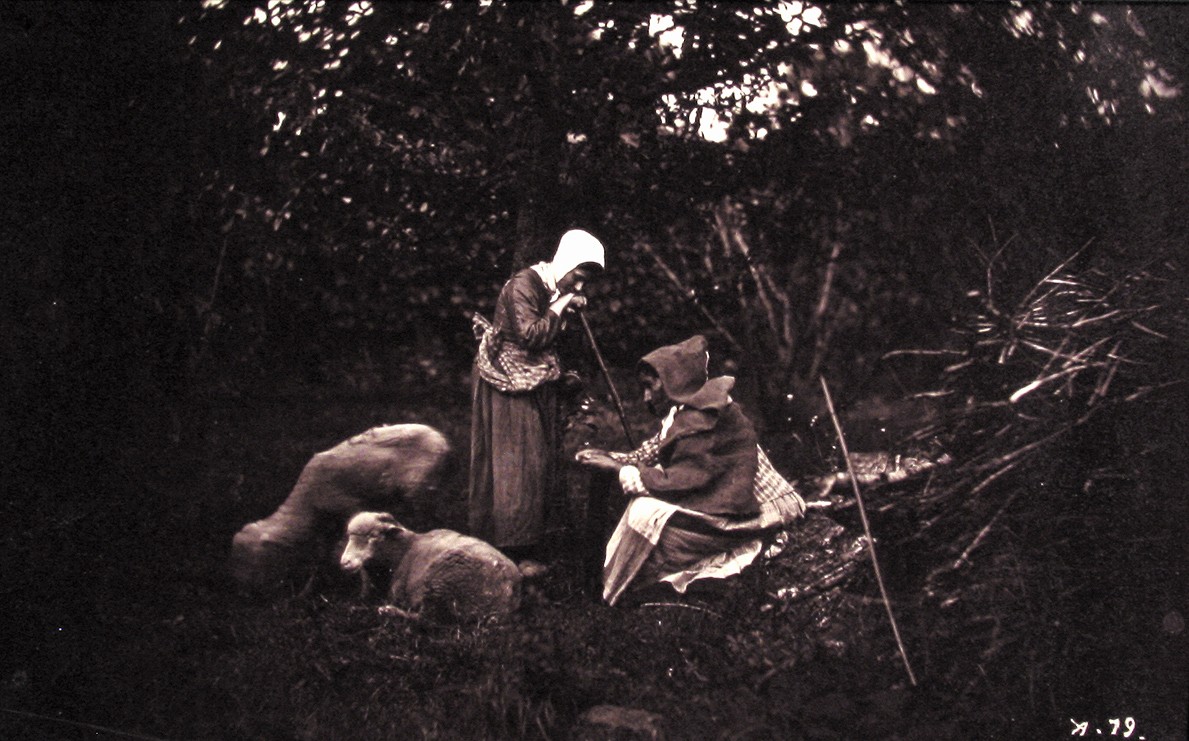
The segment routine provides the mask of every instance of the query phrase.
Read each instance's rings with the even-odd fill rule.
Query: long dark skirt
[[[545,532],[546,505],[557,496],[559,480],[560,430],[556,385],[548,382],[532,391],[518,394],[505,394],[484,381],[474,371],[472,385],[473,396],[468,524],[471,534],[501,548],[533,546],[539,544]]]

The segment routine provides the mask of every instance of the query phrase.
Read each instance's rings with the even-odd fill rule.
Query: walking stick
[[[819,377],[829,412],[835,428],[846,463],[865,533],[875,575],[897,645],[911,683],[915,687],[917,683],[906,653],[893,613],[883,580],[877,558],[872,535],[841,425],[833,405],[827,382],[823,375]]]
[[[635,444],[626,417],[620,397],[613,382],[585,315],[581,310],[576,312],[580,320],[597,362],[608,387],[622,425],[629,448],[635,449]]]
[[[586,556],[589,587],[597,598],[602,592],[603,546],[607,530],[607,497],[618,478],[613,474],[597,471],[590,478],[588,489],[588,511]],[[577,313],[602,374],[606,382],[623,428],[628,447],[634,450],[636,446],[624,410],[623,405],[584,313],[580,309]]]

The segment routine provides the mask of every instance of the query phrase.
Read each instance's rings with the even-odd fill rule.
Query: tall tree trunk
[[[537,115],[531,113],[522,135],[520,149],[525,155],[525,165],[520,176],[518,209],[516,227],[516,242],[513,254],[512,271],[518,271],[539,259],[540,205],[542,163],[540,152],[543,124]]]

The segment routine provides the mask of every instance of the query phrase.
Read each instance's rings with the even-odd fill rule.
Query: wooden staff
[[[620,397],[613,382],[585,315],[582,311],[576,311],[594,354],[602,374],[606,382],[621,422],[629,448],[634,450],[636,446],[631,433]]]
[[[827,382],[823,375],[819,377],[829,412],[843,452],[865,533],[873,567],[883,602],[885,606],[896,642],[911,683],[915,687],[917,683],[898,629],[882,577],[875,550],[874,541],[866,514],[856,476],[849,454],[841,425],[833,405]]]
[[[617,484],[617,477],[613,474],[601,471],[593,471],[589,481],[588,500],[589,513],[588,517],[585,550],[586,572],[589,582],[588,587],[596,597],[602,595],[602,573],[605,538],[607,534],[607,495]],[[584,313],[579,310],[577,314],[609,390],[620,419],[628,446],[633,450],[636,446],[627,421],[623,405]]]

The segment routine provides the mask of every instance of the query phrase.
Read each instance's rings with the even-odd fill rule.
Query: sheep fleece
[[[508,614],[519,608],[521,573],[514,563],[488,543],[450,530],[434,530],[416,536],[393,576],[390,597],[395,604],[406,604],[429,615],[469,618]]]
[[[334,519],[337,528],[353,514],[369,507],[388,507],[404,499],[418,497],[435,480],[450,450],[448,441],[439,430],[420,424],[397,424],[372,428],[313,456],[306,465],[289,495],[272,515],[244,526],[233,538],[230,560],[230,572],[236,582],[246,587],[262,587],[277,581],[305,555],[316,553],[316,531],[319,515]]]

